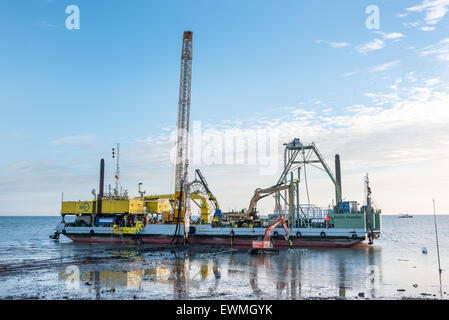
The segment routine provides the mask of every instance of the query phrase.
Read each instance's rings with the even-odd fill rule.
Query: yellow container
[[[147,202],[146,205],[148,209],[149,212],[154,213],[162,214],[162,213],[170,210],[170,206],[169,202],[163,201],[154,201],[150,202]]]
[[[140,200],[118,200],[102,199],[102,213],[111,214],[122,214],[126,213],[137,214],[145,214],[144,201]],[[96,213],[94,209],[95,205],[95,201],[65,201],[62,203],[61,214],[85,214]]]
[[[129,201],[127,200],[109,200],[103,199],[102,202],[102,213],[117,214],[119,214],[129,212]]]
[[[62,204],[61,213],[64,214],[89,214],[93,212],[93,201],[63,201]]]
[[[140,214],[141,214],[145,213],[144,206],[144,202],[141,200],[129,200],[129,213]]]
[[[141,200],[112,200],[102,199],[102,213],[119,214],[127,213],[138,214],[144,214],[144,202]]]
[[[61,213],[64,214],[75,213],[76,211],[77,202],[69,201],[64,201],[66,202],[62,202]]]

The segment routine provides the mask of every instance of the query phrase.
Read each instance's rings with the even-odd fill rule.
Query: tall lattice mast
[[[177,128],[178,132],[177,138],[176,157],[175,188],[175,195],[179,196],[181,192],[181,180],[184,179],[184,186],[187,186],[188,172],[188,141],[190,117],[191,80],[192,74],[192,60],[193,46],[192,39],[193,33],[190,31],[184,31],[183,40],[181,64],[179,96],[178,115],[178,124]],[[183,213],[178,214],[182,217]]]

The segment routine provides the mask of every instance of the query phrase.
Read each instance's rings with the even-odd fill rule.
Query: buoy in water
[[[423,254],[427,254],[427,249],[428,248],[424,247],[423,246],[422,251]]]

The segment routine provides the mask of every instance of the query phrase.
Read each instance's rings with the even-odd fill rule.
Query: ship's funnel
[[[336,187],[336,198],[337,204],[342,201],[342,196],[341,177],[341,176],[340,157],[337,153],[337,155],[335,155],[335,164],[336,182],[337,186]]]
[[[99,193],[97,199],[97,214],[101,214],[102,210],[102,200],[104,193],[104,169],[105,165],[104,163],[104,159],[101,159],[100,166],[100,178]]]

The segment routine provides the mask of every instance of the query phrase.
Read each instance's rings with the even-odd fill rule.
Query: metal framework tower
[[[292,188],[290,192],[296,195],[296,200],[293,196],[291,204],[285,195],[283,196],[279,191],[275,195],[275,208],[282,208],[281,201],[283,200],[285,208],[289,206],[290,210],[289,225],[299,219],[299,214],[302,209],[299,203],[299,183],[293,183],[294,179],[293,171],[296,167],[298,171],[297,181],[300,181],[300,171],[303,167],[305,180],[306,178],[306,165],[310,165],[321,170],[325,171],[335,186],[336,202],[337,204],[342,201],[341,188],[341,176],[339,171],[340,167],[339,160],[337,166],[337,171],[338,179],[335,178],[331,170],[325,161],[324,158],[314,143],[305,146],[297,137],[294,140],[289,143],[285,144],[284,163],[284,169],[276,185],[280,185],[287,184],[290,172],[290,179]],[[294,211],[297,217],[295,218],[292,210]],[[311,158],[313,154],[315,157]],[[322,165],[320,167],[316,165]]]
[[[188,172],[188,147],[190,115],[191,84],[192,70],[193,38],[193,32],[189,31],[185,31],[183,37],[183,41],[181,61],[180,82],[179,93],[178,116],[177,135],[176,158],[175,185],[175,219],[183,218],[185,210],[185,193],[181,186],[187,186]],[[181,205],[179,205],[179,201],[181,201]]]

